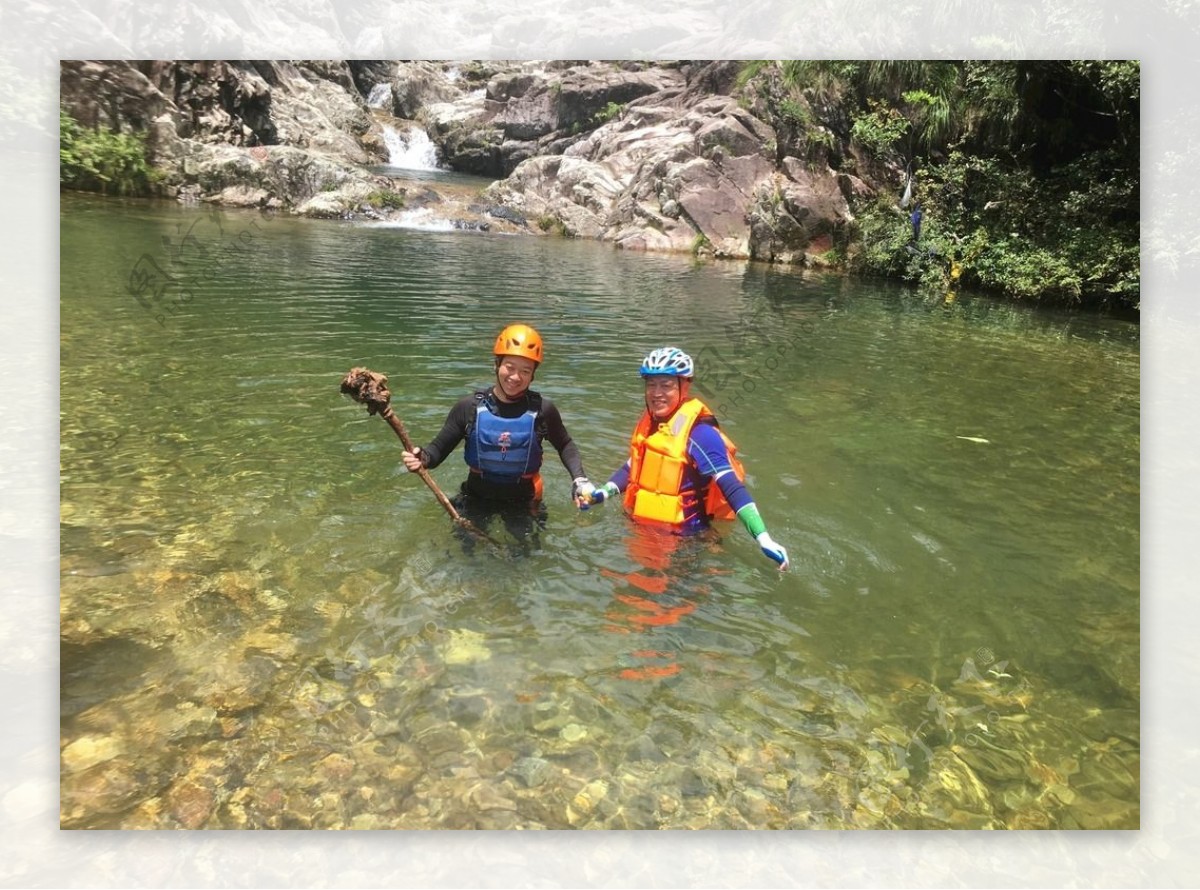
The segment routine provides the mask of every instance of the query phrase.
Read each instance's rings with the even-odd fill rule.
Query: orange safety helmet
[[[493,352],[497,357],[506,356],[519,356],[533,360],[540,365],[543,358],[543,345],[540,335],[533,328],[523,324],[512,324],[502,330],[496,339]]]

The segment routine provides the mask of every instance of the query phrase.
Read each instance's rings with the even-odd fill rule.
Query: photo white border
[[[1200,116],[1194,96],[1200,8],[1193,0],[1005,2],[994,9],[962,0],[858,0],[698,2],[647,12],[634,1],[501,3],[493,0],[305,4],[306,20],[282,0],[183,3],[169,9],[127,3],[66,1],[0,12],[0,158],[7,195],[0,242],[3,312],[0,347],[0,563],[5,567],[0,608],[0,711],[6,719],[0,770],[0,886],[114,887],[785,886],[1187,886],[1200,874],[1197,829],[1197,602],[1188,583],[1198,577],[1197,392],[1200,346],[1197,301],[1188,297],[1199,266]],[[55,155],[59,58],[498,58],[527,58],[995,58],[1135,58],[1143,61],[1143,372],[1142,533],[1143,732],[1142,829],[1136,832],[1012,833],[576,833],[71,832],[58,830],[58,239]]]

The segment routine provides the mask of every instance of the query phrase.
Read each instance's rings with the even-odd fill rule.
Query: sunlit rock
[[[68,772],[79,772],[122,755],[127,747],[123,739],[112,736],[85,735],[67,745],[61,753],[61,763]]]

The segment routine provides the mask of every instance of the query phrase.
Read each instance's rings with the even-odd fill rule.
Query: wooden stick
[[[460,515],[424,467],[420,467],[415,472],[430,489],[439,502],[455,522],[486,538],[485,534]],[[399,437],[406,451],[414,453],[414,446],[408,435],[402,420],[389,405],[383,411],[379,412],[381,417],[388,422]]]
[[[365,368],[353,368],[341,382],[341,391],[357,402],[366,405],[369,414],[378,414],[389,424],[399,437],[406,451],[414,453],[414,446],[400,417],[395,413],[390,404],[390,393],[387,387],[387,377]],[[499,548],[500,544],[460,514],[441,490],[425,468],[421,467],[415,472],[430,489],[438,501],[457,525]]]

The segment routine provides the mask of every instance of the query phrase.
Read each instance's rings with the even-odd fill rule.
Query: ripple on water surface
[[[158,324],[120,286],[137,256],[158,250],[189,211],[89,206],[78,214],[63,196],[61,356],[71,373],[61,421],[62,823],[65,827],[358,828],[1136,827],[1139,818],[1138,629],[1138,347],[1136,327],[1101,318],[1057,317],[968,297],[936,310],[907,291],[752,265],[616,252],[603,244],[279,219],[262,223],[241,261],[183,271],[194,299]],[[790,549],[792,570],[781,576],[736,524],[686,542],[644,535],[612,503],[580,514],[569,503],[570,480],[552,452],[546,457],[546,528],[520,542],[496,524],[504,548],[466,547],[424,485],[402,468],[394,432],[337,393],[342,374],[360,364],[388,373],[395,407],[418,443],[432,439],[454,400],[491,380],[491,341],[510,320],[536,324],[548,345],[535,385],[558,406],[594,481],[619,467],[641,404],[639,357],[667,341],[688,348],[701,366],[697,386],[741,449],[753,495],[774,537]],[[459,451],[432,475],[451,494],[465,475]],[[246,220],[228,213],[223,230],[236,233]]]

